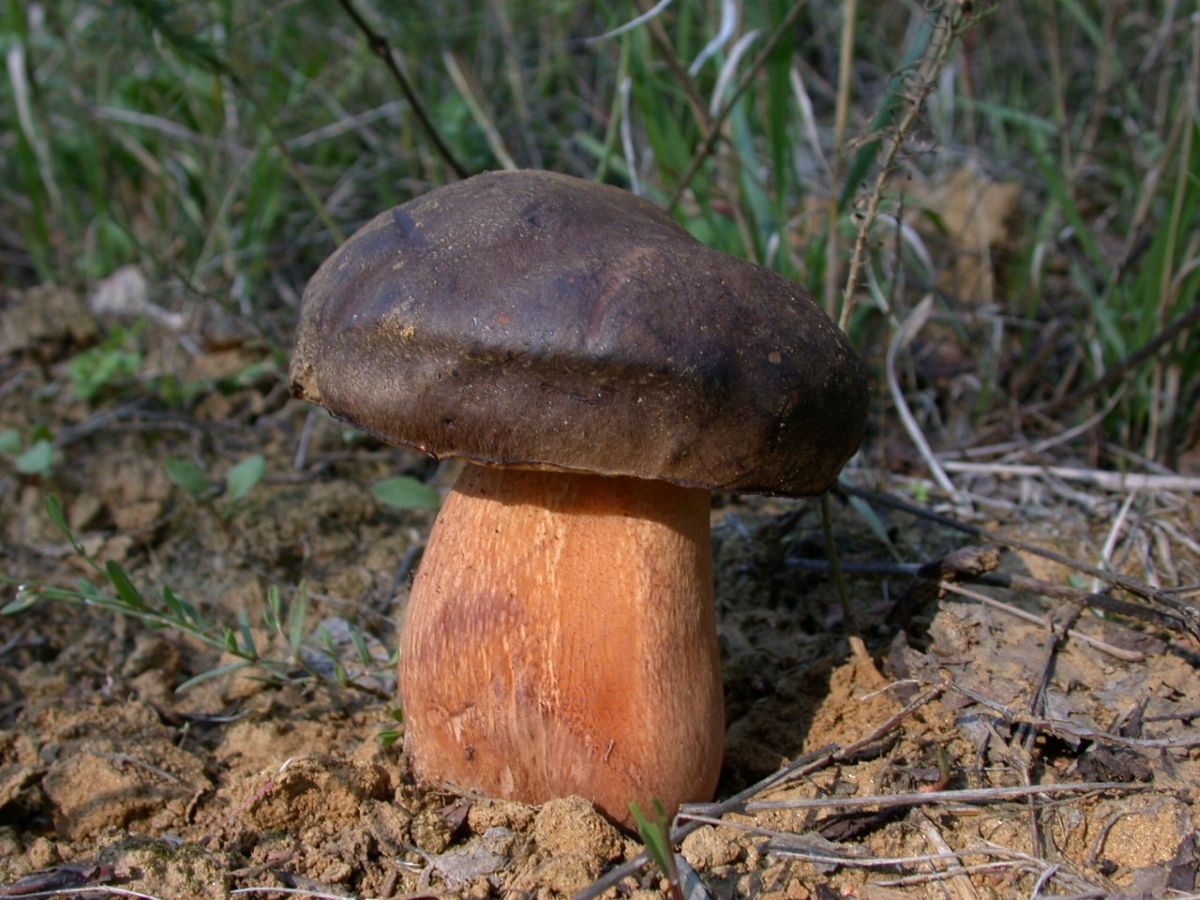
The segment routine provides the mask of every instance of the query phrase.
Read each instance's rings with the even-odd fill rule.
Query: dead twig
[[[917,824],[923,836],[936,852],[936,860],[931,861],[932,867],[948,879],[951,895],[963,900],[974,900],[978,896],[970,880],[965,873],[962,861],[945,840],[932,821],[923,811],[917,811]]]
[[[830,797],[752,802],[746,804],[744,811],[820,809],[856,809],[870,807],[924,806],[939,804],[986,804],[1004,800],[1021,799],[1042,794],[1049,796],[1067,793],[1109,792],[1134,792],[1161,789],[1149,784],[1118,782],[1083,782],[1040,785],[1020,785],[990,788],[898,793],[890,795],[870,795],[859,797]],[[692,813],[681,812],[679,818],[685,820],[693,819]]]
[[[823,530],[831,572],[836,588],[843,615],[843,625],[852,652],[856,658],[874,668],[874,664],[862,638],[854,608],[850,600],[840,564],[840,558],[833,531],[828,491],[820,494],[820,504]]]
[[[1044,466],[1027,464],[980,463],[963,461],[943,460],[940,465],[947,471],[975,474],[986,474],[1004,477],[1033,477],[1048,476],[1066,480],[1082,482],[1105,490],[1118,492],[1143,490],[1200,493],[1200,477],[1176,475],[1116,472],[1103,470],[1060,466]]]
[[[867,202],[866,211],[859,225],[851,257],[848,276],[843,290],[841,310],[838,323],[842,331],[847,331],[854,307],[859,274],[864,265],[867,237],[877,217],[885,186],[894,172],[899,152],[925,106],[925,101],[935,86],[951,49],[960,33],[966,20],[963,9],[963,2],[941,3],[930,40],[915,77],[915,86],[904,114],[895,128],[886,154]]]
[[[967,597],[1030,623],[1049,628],[1050,624],[1047,619],[978,592],[967,589],[947,581],[942,581],[938,583],[941,589]],[[1072,626],[1066,632],[1068,636],[1086,643],[1100,651],[1127,662],[1143,662],[1146,658],[1144,653],[1119,647],[1079,631]]]
[[[1186,623],[1181,617],[1145,606],[1117,599],[1110,595],[1050,582],[1024,575],[1000,572],[963,573],[946,566],[946,559],[921,563],[865,562],[841,562],[843,572],[848,575],[913,576],[930,579],[950,577],[960,581],[1032,593],[1048,598],[1066,600],[1084,606],[1155,624],[1178,631],[1187,631]],[[826,572],[831,571],[828,560],[807,558],[787,558],[787,564],[807,571]],[[1115,648],[1121,658],[1139,662],[1144,657],[1139,654],[1136,660],[1132,655],[1137,652]],[[1010,612],[1015,609],[991,597],[991,603]],[[1164,589],[1172,593],[1186,592],[1185,588]],[[1013,614],[1033,615],[1022,612]]]
[[[406,75],[397,63],[390,45],[386,38],[374,30],[361,15],[350,0],[338,0],[341,6],[362,34],[370,50],[384,62],[437,152],[459,179],[466,178],[469,174],[442,139]]]
[[[907,403],[896,372],[896,359],[900,351],[908,346],[929,317],[933,303],[933,294],[927,294],[912,311],[892,337],[887,350],[885,366],[886,379],[896,412],[905,430],[939,487],[957,502],[961,496],[937,459]]]
[[[1064,721],[1023,713],[960,683],[951,680],[950,689],[999,714],[1006,722],[1016,725],[1027,725],[1054,735],[1069,742],[1083,740],[1114,745],[1134,749],[1186,749],[1200,746],[1200,734],[1176,738],[1132,738],[1100,730],[1083,727]]]
[[[1078,407],[1083,401],[1122,381],[1130,371],[1136,369],[1181,334],[1200,324],[1200,304],[1196,304],[1176,317],[1156,335],[1139,348],[1130,353],[1096,380],[1032,410],[1042,415],[1050,416],[1062,410]]]
[[[982,540],[1033,554],[1089,575],[1143,599],[1159,610],[1166,610],[1171,617],[1181,621],[1186,631],[1200,640],[1200,606],[1184,603],[1169,590],[1154,587],[1138,579],[1116,572],[1111,572],[1037,545],[964,522],[951,516],[942,514],[886,493],[870,490],[839,482],[838,489],[871,502],[927,519]]]

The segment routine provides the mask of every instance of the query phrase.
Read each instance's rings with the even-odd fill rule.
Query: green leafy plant
[[[73,588],[35,584],[19,584],[16,597],[0,609],[0,615],[14,616],[46,600],[103,609],[133,619],[156,629],[171,629],[186,634],[233,660],[197,674],[175,687],[180,692],[209,680],[245,671],[253,678],[276,685],[321,682],[390,699],[390,694],[363,680],[348,677],[340,648],[326,631],[319,628],[315,637],[307,631],[308,593],[302,582],[288,603],[277,586],[269,587],[261,620],[269,633],[277,636],[288,650],[286,657],[268,656],[257,645],[249,612],[242,608],[234,626],[209,620],[198,607],[164,584],[157,598],[148,598],[116,560],[102,562],[87,552],[67,522],[57,499],[52,495],[46,498],[46,511],[52,523],[99,578],[99,583],[84,578]],[[351,625],[350,636],[359,665],[391,675],[395,658],[381,664],[370,654],[363,634]],[[330,665],[317,664],[323,656]],[[0,581],[14,583],[1,575]]]
[[[399,740],[403,733],[403,730],[399,728],[389,728],[381,731],[377,736],[383,747],[387,748],[392,746]],[[390,712],[392,719],[399,724],[402,724],[404,720],[403,711],[398,708],[393,708]]]
[[[402,509],[436,509],[440,504],[439,494],[432,487],[414,478],[407,476],[397,476],[382,480],[373,485],[371,489],[372,495],[383,504]]]
[[[46,478],[52,474],[57,459],[57,455],[49,429],[42,425],[33,427],[24,439],[17,429],[7,429],[0,433],[0,455],[11,457],[13,466],[17,472],[23,475]]]
[[[667,879],[672,900],[683,900],[683,893],[674,853],[669,834],[669,825],[664,807],[659,798],[653,798],[654,814],[653,818],[648,818],[636,802],[630,802],[630,810],[634,818],[639,835],[649,855]]]
[[[210,493],[212,487],[207,475],[199,466],[189,460],[177,458],[167,458],[163,464],[169,479],[175,484],[196,499],[200,499]]]
[[[236,464],[227,472],[225,480],[225,494],[228,501],[233,504],[246,497],[261,481],[266,471],[266,460],[261,454],[254,454],[243,459]]]
[[[67,370],[73,385],[73,394],[77,399],[90,401],[112,382],[133,377],[141,367],[143,353],[136,347],[137,329],[115,328],[102,343],[78,354],[67,362]]]
[[[220,514],[227,519],[236,508],[237,504],[251,493],[264,477],[266,470],[266,459],[260,454],[253,454],[242,459],[227,471],[224,483],[224,496],[226,503]],[[164,460],[163,465],[169,479],[194,498],[203,503],[208,503],[213,499],[214,485],[206,472],[195,463],[186,459],[171,457]]]

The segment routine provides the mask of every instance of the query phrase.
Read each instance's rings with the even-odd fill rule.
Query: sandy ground
[[[387,666],[415,558],[433,514],[385,508],[370,495],[370,484],[403,470],[445,484],[453,473],[356,437],[323,416],[312,421],[302,470],[293,465],[309,411],[285,397],[279,361],[247,339],[215,342],[196,357],[167,335],[145,334],[143,372],[177,373],[205,389],[174,409],[145,382],[112,386],[88,403],[73,398],[64,365],[98,328],[75,297],[8,297],[0,371],[5,426],[27,435],[41,422],[56,443],[53,471],[31,476],[0,457],[0,572],[22,583],[76,586],[83,578],[112,593],[44,513],[45,496],[54,493],[87,554],[120,563],[153,606],[166,585],[213,621],[234,626],[245,609],[259,652],[286,661],[289,647],[262,620],[272,584],[289,603],[303,580],[310,596],[305,638],[311,668],[332,673],[330,653],[344,660],[347,688],[289,672],[291,684],[262,681],[253,667],[176,692],[180,682],[230,661],[192,636],[89,607],[45,599],[0,624],[0,897],[109,884],[161,898],[226,897],[237,888],[306,890],[321,896],[555,897],[575,894],[639,855],[643,846],[573,797],[534,808],[415,783],[398,746],[379,739],[395,722],[394,680]],[[727,712],[726,757],[718,799],[728,798],[811,753],[813,762],[681,840],[682,878],[695,897],[980,896],[1114,894],[1159,896],[1196,891],[1200,778],[1200,642],[1146,618],[1074,612],[1068,602],[976,586],[1031,618],[901,575],[851,575],[848,584],[874,666],[851,656],[832,581],[803,561],[826,557],[816,503],[716,499],[713,532]],[[986,524],[1091,560],[1120,500],[1104,501],[1090,517],[1057,497],[1034,495]],[[267,477],[241,501],[187,495],[164,472],[166,457],[192,459],[219,485],[229,467],[252,452],[265,454]],[[927,520],[879,512],[900,560],[934,561],[966,541]],[[893,562],[891,552],[854,508],[835,502],[835,531],[846,563]],[[857,802],[873,795],[1033,786],[1044,792],[905,805]],[[1004,553],[999,569],[1070,584],[1071,572],[1026,554]],[[666,882],[652,865],[619,880],[618,894],[658,893]],[[1197,532],[1195,504],[1162,502],[1158,511],[1184,533]],[[1179,580],[1197,582],[1200,562],[1176,549]],[[360,628],[371,663],[358,662],[347,624]],[[1059,641],[1048,626],[1069,621],[1076,630]],[[1102,782],[1116,787],[1075,791],[1073,785]],[[1012,497],[1016,486],[979,487]]]

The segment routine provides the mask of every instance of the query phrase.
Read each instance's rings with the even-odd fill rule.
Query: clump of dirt
[[[39,320],[6,324],[0,372],[8,418],[23,437],[38,424],[53,437],[54,465],[33,475],[0,458],[0,539],[6,574],[17,583],[59,586],[83,604],[42,600],[0,622],[0,882],[12,891],[72,890],[106,884],[165,898],[224,897],[235,887],[340,894],[566,897],[610,877],[609,896],[656,896],[665,887],[662,874],[641,860],[641,841],[616,829],[580,798],[557,799],[535,808],[416,783],[390,730],[398,729],[391,647],[432,513],[385,507],[369,493],[372,482],[403,472],[437,481],[432,464],[410,453],[377,445],[286,399],[270,353],[247,342],[191,358],[151,328],[142,337],[148,367],[183,384],[204,380],[203,399],[180,405],[147,379],[111,384],[87,404],[74,397],[65,362],[105,329],[67,296],[57,300],[78,319],[69,329]],[[712,896],[802,897],[923,891],[941,880],[983,897],[1027,893],[1043,878],[1060,893],[1194,891],[1200,748],[1196,641],[1157,619],[1095,614],[1026,593],[988,591],[1004,608],[897,569],[860,573],[855,564],[937,560],[963,543],[959,535],[879,507],[870,518],[836,503],[834,524],[858,629],[873,658],[851,654],[836,589],[821,565],[827,555],[817,504],[722,497],[714,514],[713,540],[728,720],[719,804],[758,782],[770,782],[736,804],[692,808],[678,847],[682,879]],[[168,595],[189,603],[217,641],[116,613],[95,598],[113,593],[104,567],[113,562],[126,573],[148,609],[165,610]],[[1069,554],[1097,540],[1110,523],[1026,510],[1023,517],[993,524],[1052,543]],[[267,475],[240,500],[221,493],[225,475],[236,462],[261,452]],[[166,459],[190,459],[205,475],[209,489],[190,493],[167,477]],[[1005,553],[1002,569],[1067,583],[1066,570]],[[919,796],[964,789],[1023,791],[927,805]],[[47,495],[55,495],[79,546],[72,545],[45,513]],[[293,646],[287,610],[304,609],[302,646]],[[242,668],[228,641],[273,662]],[[1196,580],[1200,562],[1176,556],[1181,580]],[[12,308],[35,317],[41,300],[25,297]],[[270,620],[273,588],[283,621]]]

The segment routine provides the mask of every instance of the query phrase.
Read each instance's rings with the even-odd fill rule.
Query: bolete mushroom
[[[488,173],[440,188],[373,218],[322,265],[305,290],[290,376],[292,392],[389,443],[468,461],[437,519],[412,587],[402,631],[399,670],[406,747],[419,777],[531,803],[579,793],[619,824],[630,823],[629,803],[659,799],[667,806],[711,798],[718,778],[723,740],[723,703],[714,612],[709,524],[711,490],[809,496],[826,488],[862,439],[867,398],[865,371],[843,335],[797,285],[763,268],[706,248],[654,205],[619,189],[546,171]]]

